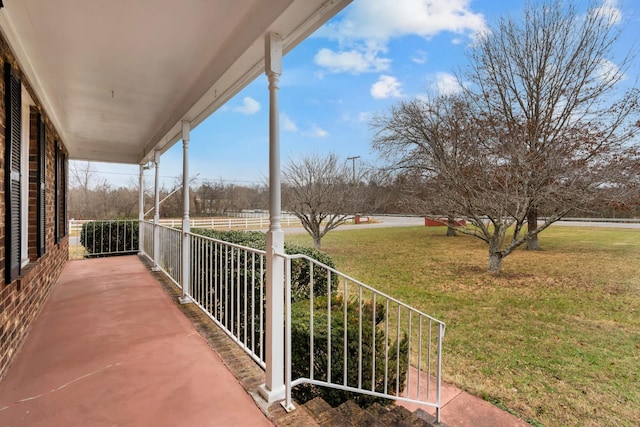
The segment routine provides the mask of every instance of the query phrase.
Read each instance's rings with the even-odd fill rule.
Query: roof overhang
[[[194,128],[264,71],[265,34],[277,32],[283,40],[283,51],[288,52],[348,4],[352,0],[114,0],[106,2],[75,0],[8,0],[0,11],[0,29],[13,51],[37,97],[62,138],[71,159],[136,164],[142,164],[152,159],[155,151],[164,152],[181,138],[181,122],[186,119]]]

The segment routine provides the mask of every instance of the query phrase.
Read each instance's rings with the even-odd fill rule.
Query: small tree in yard
[[[365,176],[364,171],[353,169],[334,154],[330,154],[324,157],[317,155],[306,156],[297,161],[291,161],[283,170],[283,206],[296,216],[313,239],[314,246],[319,249],[321,245],[321,239],[330,231],[341,225],[351,216],[367,207],[368,192],[361,183]]]

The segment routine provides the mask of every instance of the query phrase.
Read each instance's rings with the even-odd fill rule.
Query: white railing
[[[181,288],[182,286],[182,232],[176,229],[159,225],[159,247],[159,252],[157,261],[157,267],[164,272],[175,283]],[[151,259],[153,259],[153,250],[151,253]]]
[[[153,230],[154,225],[153,222],[145,221],[140,221],[140,252],[147,255],[149,259],[153,258],[154,237]]]
[[[191,298],[200,309],[218,325],[264,369],[266,365],[264,345],[265,330],[264,326],[265,316],[265,269],[266,263],[264,251],[242,246],[195,234],[189,233],[191,245],[191,265],[190,280]]]
[[[276,256],[285,266],[285,363],[286,407],[291,408],[292,388],[306,384],[328,387],[345,391],[430,406],[436,409],[436,419],[440,419],[441,391],[442,343],[445,331],[444,323],[305,255],[281,255]],[[187,232],[190,247],[189,298],[255,360],[265,370],[266,252]],[[158,225],[159,246],[157,266],[181,287],[182,231]],[[141,252],[153,260],[154,223],[141,222]]]
[[[358,281],[332,268],[304,255],[281,255],[286,263],[286,301],[290,302],[286,310],[286,361],[285,381],[286,385],[286,407],[291,408],[291,388],[305,383],[373,396],[426,405],[436,409],[436,419],[440,422],[442,347],[445,329],[444,323]],[[308,300],[299,302],[291,306],[292,296],[300,292],[299,285],[292,280],[300,272],[301,265],[291,266],[301,262],[307,264],[309,269]],[[292,324],[292,312],[298,318]],[[298,346],[292,354],[292,345]]]
[[[158,228],[158,237],[159,241],[158,250],[158,257],[154,264],[155,268],[165,273],[169,279],[175,283],[178,287],[182,288],[181,280],[182,250],[182,231],[159,225]],[[155,226],[153,222],[141,221],[140,224],[141,229],[140,238],[140,253],[145,256],[151,261],[154,261],[154,236]]]

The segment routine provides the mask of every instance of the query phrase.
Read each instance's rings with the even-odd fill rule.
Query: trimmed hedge
[[[243,246],[261,250],[266,250],[266,233],[255,231],[222,231],[207,229],[192,229],[193,233]],[[294,259],[292,262],[291,274],[292,292],[292,301],[308,300],[310,296],[309,294],[310,272],[309,263],[301,259]],[[335,264],[329,255],[314,248],[296,244],[285,242],[284,249],[287,254],[302,254],[311,258],[332,268],[335,268]],[[325,269],[314,270],[314,296],[327,296],[327,273]],[[334,294],[338,283],[338,277],[333,274],[331,282],[331,293]]]
[[[137,220],[106,220],[104,221],[94,221],[83,224],[80,236],[80,244],[85,247],[87,253],[86,258],[125,255],[136,253],[139,248],[139,224]]]

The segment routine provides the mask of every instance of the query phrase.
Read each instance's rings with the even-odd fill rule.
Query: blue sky
[[[327,24],[284,57],[280,89],[281,148],[282,164],[308,154],[334,152],[342,158],[360,156],[359,160],[371,164],[380,163],[370,145],[373,136],[368,123],[373,115],[387,112],[394,103],[429,93],[441,93],[458,90],[454,74],[466,67],[465,52],[476,35],[496,23],[498,18],[507,14],[518,16],[525,2],[521,0],[356,0]],[[268,92],[266,77],[261,76],[243,90],[226,105],[192,131],[190,146],[190,174],[199,180],[226,181],[249,185],[265,182],[268,172]],[[635,30],[640,22],[640,3],[636,0],[604,0],[597,3],[618,13],[626,34],[621,47],[628,48],[639,41]],[[95,163],[91,166],[113,186],[130,185],[137,182],[138,166]],[[171,189],[182,168],[182,144],[178,143],[162,156],[160,169],[164,185]],[[148,171],[146,181],[152,183],[153,171]],[[634,73],[633,80],[638,76],[638,67],[628,70]]]

